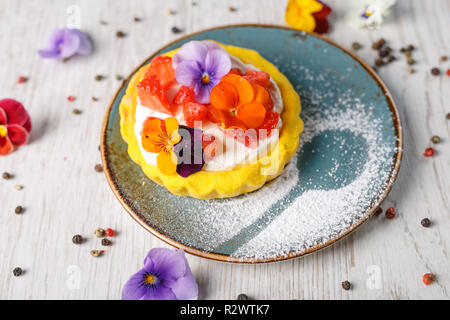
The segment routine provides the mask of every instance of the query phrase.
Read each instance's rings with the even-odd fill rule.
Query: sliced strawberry
[[[247,147],[252,149],[257,147],[258,143],[258,139],[257,130],[253,129],[244,130],[239,128],[234,128],[236,129],[226,129],[225,132],[226,136],[234,138],[234,139],[243,144]]]
[[[185,121],[188,126],[193,127],[195,121],[204,121],[208,120],[208,108],[204,105],[193,102],[189,102],[183,105],[183,113]]]
[[[193,89],[189,87],[185,86],[181,86],[174,98],[173,103],[177,105],[183,105],[188,102],[195,102],[195,93]]]
[[[265,117],[263,124],[258,128],[258,139],[260,135],[260,129],[264,129],[267,130],[267,137],[271,134],[271,130],[275,128],[276,128],[277,125],[279,121],[279,115],[277,112],[267,111]]]
[[[153,110],[165,113],[173,114],[173,110],[167,99],[166,94],[161,85],[158,79],[154,76],[150,76],[146,78],[137,85],[138,91],[138,96],[140,100],[141,104]]]
[[[202,147],[203,150],[205,155],[205,161],[208,161],[214,158],[217,146],[217,143],[215,135],[203,134]]]
[[[175,80],[175,72],[172,66],[172,58],[164,56],[157,56],[151,61],[150,65],[147,70],[144,78],[147,78],[151,76],[155,76],[159,80],[162,87],[165,91]]]
[[[242,69],[236,68],[231,68],[230,72],[227,74],[236,74],[242,76],[243,76],[243,74],[241,70]]]
[[[254,84],[258,84],[266,88],[268,88],[272,86],[272,82],[270,80],[270,75],[267,73],[263,71],[258,71],[250,68],[248,69],[247,69],[245,74],[244,77],[246,79],[250,82]]]

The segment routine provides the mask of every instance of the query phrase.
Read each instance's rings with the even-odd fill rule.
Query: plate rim
[[[393,98],[387,87],[373,69],[354,53],[333,41],[327,37],[313,32],[308,32],[296,29],[286,26],[267,24],[259,24],[251,23],[249,24],[229,24],[205,29],[185,35],[170,42],[156,50],[137,67],[130,74],[122,83],[114,95],[110,102],[104,118],[102,127],[100,148],[102,161],[106,178],[114,194],[129,215],[145,229],[162,241],[176,248],[182,249],[186,252],[202,258],[221,262],[241,264],[257,264],[283,261],[301,257],[311,254],[325,248],[329,247],[347,236],[362,225],[364,222],[368,221],[388,195],[391,190],[394,183],[397,179],[403,155],[404,141],[403,131],[400,119],[400,115]],[[387,101],[390,109],[397,139],[395,151],[393,157],[395,164],[391,170],[384,191],[361,219],[349,227],[343,232],[324,243],[313,246],[301,252],[292,252],[286,255],[281,255],[274,257],[260,259],[250,258],[238,258],[223,254],[206,251],[188,246],[182,243],[172,239],[166,235],[154,229],[143,220],[124,199],[113,179],[112,174],[107,157],[106,141],[109,118],[111,113],[112,107],[120,92],[131,77],[153,57],[159,52],[184,39],[200,34],[211,31],[223,29],[235,28],[237,27],[257,27],[279,29],[287,30],[316,37],[336,47],[353,58],[357,62],[368,72],[382,90]]]

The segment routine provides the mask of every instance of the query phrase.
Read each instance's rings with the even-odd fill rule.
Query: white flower
[[[368,0],[366,1],[358,1],[358,5],[353,9],[352,9],[350,14],[346,17],[347,22],[356,27],[360,28],[364,27],[373,28],[378,28],[383,24],[383,19],[389,15],[391,7],[396,4],[396,0]]]

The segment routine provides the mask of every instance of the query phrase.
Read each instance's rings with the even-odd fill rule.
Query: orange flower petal
[[[237,107],[239,102],[239,97],[238,93],[236,89],[232,84],[225,82],[221,82],[211,90],[210,98],[211,102],[214,108],[221,110],[228,111],[233,109]]]
[[[176,173],[177,163],[177,157],[175,153],[173,152],[171,148],[165,148],[158,154],[157,159],[157,164],[158,168],[163,174],[167,175],[171,175]]]
[[[266,114],[266,110],[263,104],[254,100],[253,102],[248,103],[239,107],[237,113],[236,117],[244,123],[247,127],[252,128],[258,128],[263,122]]]
[[[254,101],[256,101],[262,103],[267,110],[271,110],[273,106],[273,103],[269,93],[265,88],[260,85],[256,84],[253,85],[255,93],[255,97]]]
[[[149,152],[154,153],[159,153],[168,143],[168,138],[164,137],[167,136],[163,132],[161,128],[162,120],[153,118],[148,118],[144,123],[143,128],[141,133],[142,139],[142,144],[144,149]]]
[[[174,117],[170,117],[165,119],[165,124],[167,135],[169,138],[171,144],[175,144],[179,142],[181,139],[181,137],[178,132],[179,125],[177,119]]]
[[[237,92],[239,97],[239,101],[238,105],[243,105],[250,102],[254,100],[254,91],[253,87],[250,82],[241,76],[234,74],[229,74],[223,78],[222,81],[223,82],[231,84],[235,88]]]

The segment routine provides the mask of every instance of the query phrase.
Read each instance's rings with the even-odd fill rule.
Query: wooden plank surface
[[[192,6],[191,1],[173,0],[158,1],[56,0],[27,1],[23,0],[0,0],[0,98],[10,97],[22,101],[31,114],[34,125],[31,144],[0,160],[0,172],[7,171],[15,174],[12,180],[0,180],[0,299],[120,299],[122,285],[139,269],[148,250],[165,245],[149,234],[127,215],[113,195],[103,175],[94,171],[94,165],[100,162],[98,147],[102,121],[108,104],[119,85],[114,74],[127,75],[152,52],[180,35],[171,34],[171,27],[176,26],[184,30],[184,34],[215,26],[239,23],[266,23],[284,25],[285,1],[257,0],[241,1],[197,0],[198,6]],[[414,53],[416,74],[407,74],[405,58],[397,53],[399,60],[378,72],[391,91],[399,107],[405,132],[405,154],[399,178],[383,207],[396,206],[399,215],[389,222],[382,216],[372,219],[357,231],[332,247],[300,259],[265,265],[231,265],[188,256],[189,261],[200,288],[200,299],[234,299],[240,292],[256,299],[374,299],[450,298],[450,203],[450,152],[449,121],[444,117],[450,110],[450,76],[431,76],[430,69],[437,65],[444,71],[450,67],[450,62],[439,63],[440,55],[450,55],[450,2],[445,0],[433,1],[408,0],[398,1],[391,20],[379,30],[354,30],[343,22],[347,10],[346,1],[327,0],[333,10],[331,39],[348,48],[354,40],[365,46],[357,53],[372,65],[376,56],[369,44],[383,36],[396,51],[402,46],[412,43],[418,48]],[[36,53],[52,29],[65,26],[80,9],[81,27],[92,35],[96,49],[92,56],[63,63],[41,59]],[[89,251],[100,247],[100,241],[91,234],[98,225],[119,230],[113,245],[102,258],[91,258]],[[441,135],[442,143],[436,146],[437,156],[425,159],[422,154],[433,134]],[[426,288],[420,280],[425,272],[435,272],[439,280]],[[82,246],[72,245],[71,238],[77,232],[89,238]],[[12,277],[12,268],[21,266],[26,273],[20,278]],[[419,222],[427,216],[433,221],[432,228],[424,229]],[[342,291],[341,281],[348,279],[354,285],[351,291]],[[15,82],[20,75],[30,77],[29,81],[21,86]],[[22,215],[13,214],[17,204],[26,208]],[[129,35],[118,40],[115,34],[119,29]],[[104,82],[93,81],[96,74],[106,75]],[[75,106],[84,112],[78,116],[71,114]],[[75,102],[66,101],[70,94],[77,98]],[[166,14],[168,8],[178,13],[172,16]],[[25,186],[20,192],[13,188],[18,184]],[[99,97],[99,102],[91,102],[91,96]],[[140,23],[133,22],[134,16],[142,18]],[[107,21],[108,25],[100,25],[99,20]],[[229,13],[230,5],[238,9]]]

